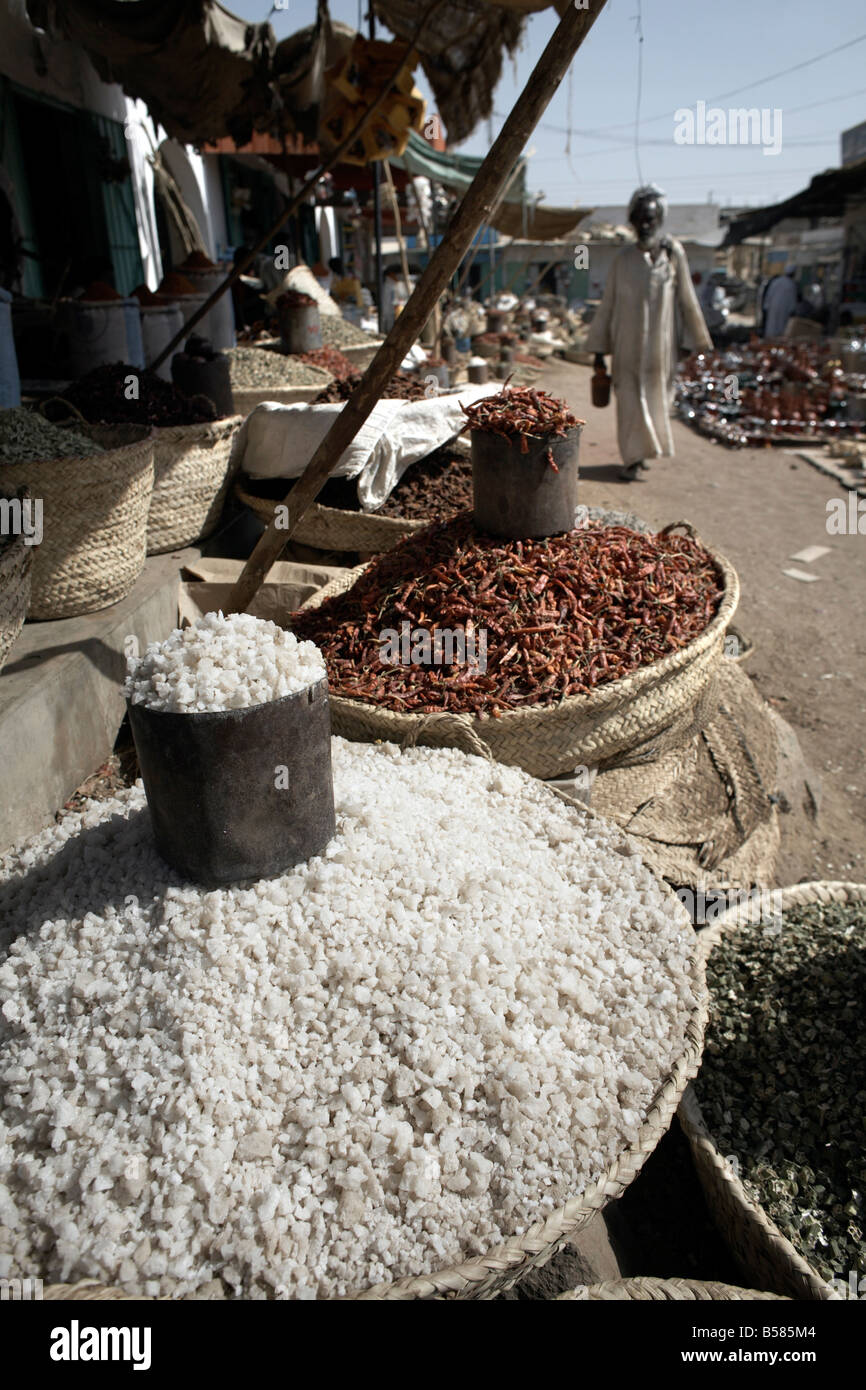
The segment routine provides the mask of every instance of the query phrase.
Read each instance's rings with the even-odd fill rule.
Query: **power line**
[[[638,185],[643,187],[643,179],[640,161],[640,109],[642,89],[642,71],[643,39],[641,5],[641,0],[637,0],[636,30],[638,42],[637,86],[634,131],[634,143]]]

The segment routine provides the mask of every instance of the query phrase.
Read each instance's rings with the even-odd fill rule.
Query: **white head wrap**
[[[636,189],[629,202],[627,216],[630,222],[637,204],[649,198],[654,198],[659,202],[663,218],[667,218],[667,199],[663,191],[654,184],[649,184]]]

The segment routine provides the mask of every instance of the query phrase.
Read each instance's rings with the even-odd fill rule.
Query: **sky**
[[[622,205],[639,182],[656,182],[672,202],[759,206],[782,200],[807,186],[813,174],[840,164],[839,132],[866,119],[866,6],[859,0],[727,0],[608,0],[529,142],[529,189],[554,205]],[[494,117],[458,147],[466,154],[485,154],[558,22],[551,7],[529,17],[521,51],[505,63],[494,98]],[[686,112],[690,112],[699,136],[698,102],[726,113],[714,133],[731,134],[727,113],[733,106],[765,109],[763,143],[779,152],[765,154],[761,143],[677,143],[689,134]],[[278,39],[313,22],[316,0],[287,0],[269,16]],[[228,8],[250,21],[268,19],[269,0],[224,0]],[[331,0],[331,16],[357,28],[366,0]],[[420,68],[416,79],[432,109],[436,107]],[[640,122],[635,129],[640,68]]]

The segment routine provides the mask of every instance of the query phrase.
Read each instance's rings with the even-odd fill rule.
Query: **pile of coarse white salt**
[[[161,711],[184,713],[228,710],[266,703],[302,691],[326,676],[324,659],[314,642],[301,641],[272,622],[241,614],[225,616],[220,612],[210,612],[189,627],[175,630],[163,642],[150,644],[142,658],[129,657],[125,694],[133,702]]]
[[[206,893],[177,878],[156,854],[140,787],[67,817],[0,861],[0,899],[6,934],[0,945],[0,1082],[7,1102],[0,1125],[0,1276],[28,1271],[60,1283],[90,1277],[143,1296],[336,1297],[402,1276],[429,1273],[491,1249],[579,1194],[636,1140],[658,1088],[683,1052],[687,1021],[693,1010],[692,931],[683,907],[649,874],[618,828],[584,815],[519,770],[453,751],[332,740],[338,832],[324,854],[276,878]]]

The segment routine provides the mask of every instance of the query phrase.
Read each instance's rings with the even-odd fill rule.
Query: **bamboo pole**
[[[324,175],[337,163],[363,132],[384,103],[430,17],[445,0],[431,0],[412,35],[406,54],[396,67],[389,81],[385,82],[376,98],[349,133],[327,156],[319,167],[303,184],[274,222],[245,257],[238,263],[185,323],[182,328],[154,360],[151,364],[151,370],[156,370],[189,335],[191,330],[244,272],[248,269],[290,216],[297,210]]]
[[[265,577],[341,457],[381,397],[385,387],[426,322],[446,284],[470,246],[477,228],[489,215],[498,192],[581,45],[607,0],[590,0],[587,9],[568,7],[451,221],[448,232],[435,251],[404,308],[359,383],[307,465],[305,471],[285,496],[286,525],[279,526],[279,512],[258,541],[227,601],[226,613],[245,611]]]

